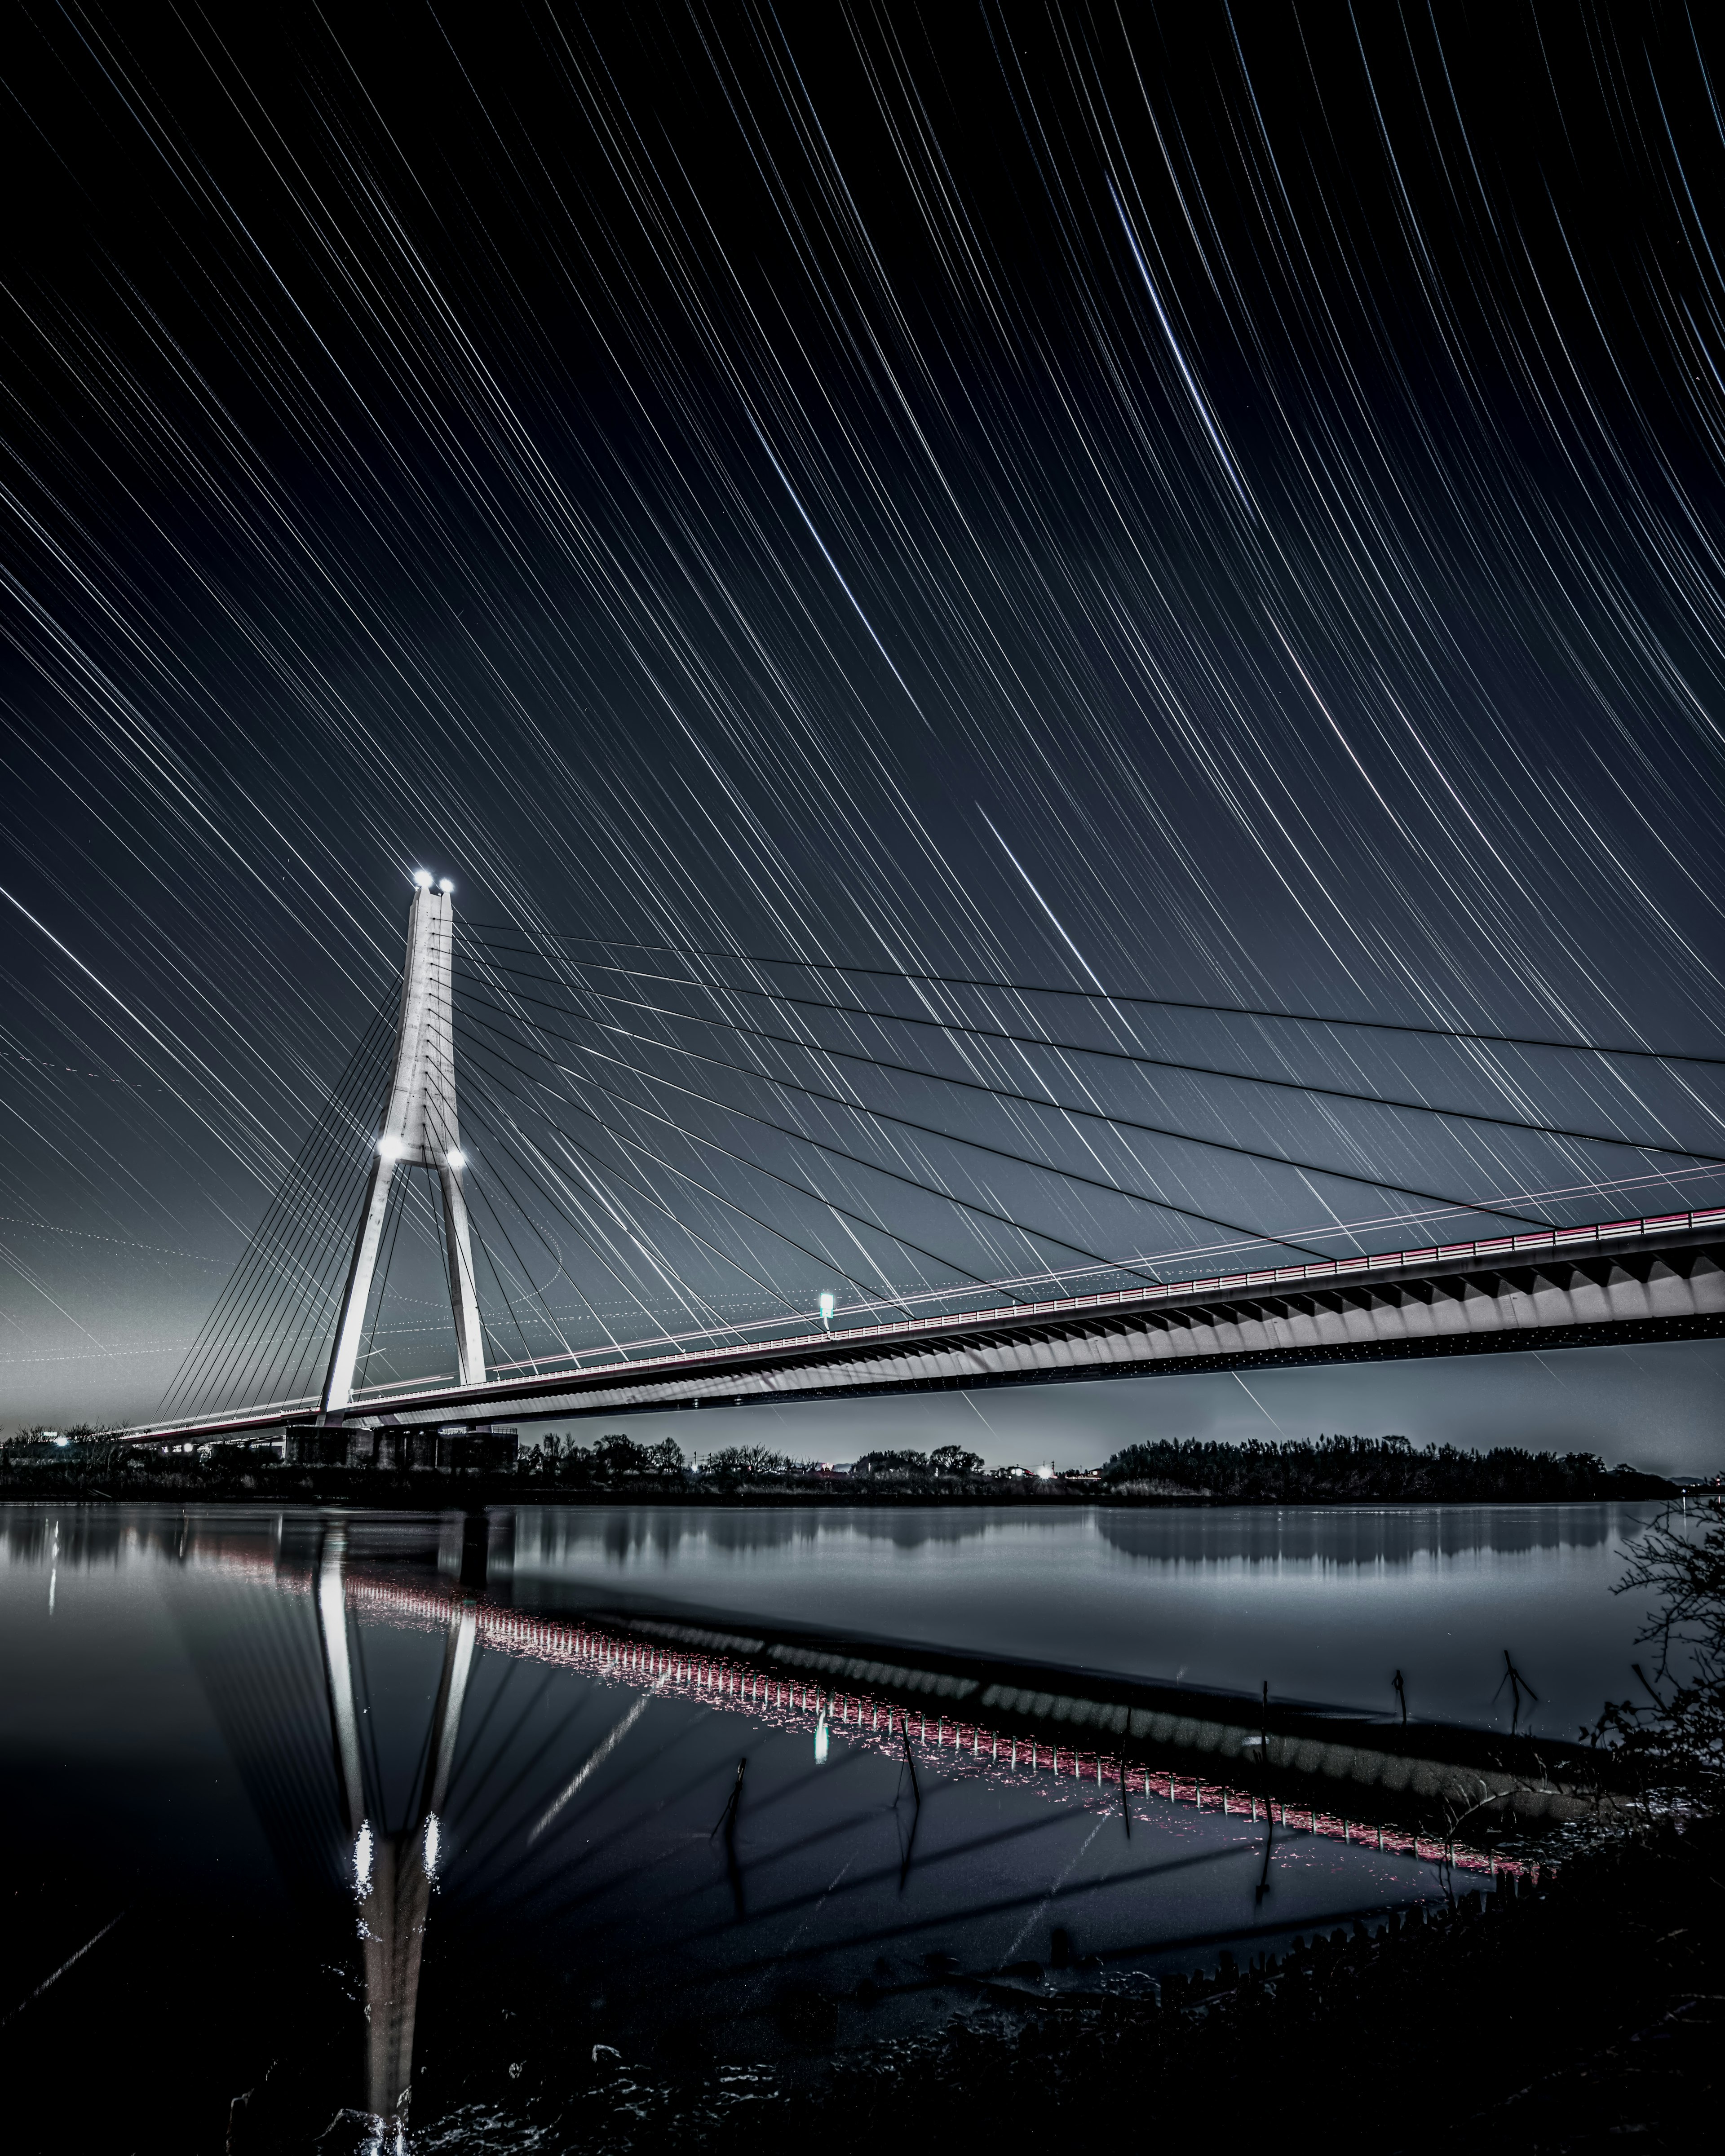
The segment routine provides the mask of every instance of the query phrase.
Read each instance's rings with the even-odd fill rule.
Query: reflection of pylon
[[[485,1371],[462,1176],[465,1167],[457,1117],[451,998],[453,909],[449,886],[434,891],[429,875],[421,871],[411,909],[393,1074],[322,1393],[322,1416],[338,1417],[349,1406],[396,1167],[420,1166],[436,1172],[440,1185],[450,1301],[456,1337],[459,1381],[463,1386],[485,1383]]]
[[[424,1931],[439,1858],[441,1822],[475,1641],[475,1616],[470,1602],[452,1608],[421,1788],[408,1825],[392,1835],[381,1818],[374,1826],[367,1810],[357,1708],[348,1642],[343,1541],[338,1530],[327,1542],[320,1568],[317,1605],[337,1764],[350,1844],[364,1961],[367,2019],[367,2110],[388,2132],[387,2147],[404,2146]]]

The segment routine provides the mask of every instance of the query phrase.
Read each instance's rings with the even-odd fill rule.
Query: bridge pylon
[[[340,1419],[349,1407],[395,1172],[398,1168],[424,1167],[439,1177],[449,1294],[461,1386],[483,1384],[486,1375],[463,1179],[467,1161],[460,1144],[456,1095],[451,988],[454,925],[452,887],[447,881],[434,890],[429,873],[420,871],[410,910],[393,1070],[321,1399],[320,1419]]]

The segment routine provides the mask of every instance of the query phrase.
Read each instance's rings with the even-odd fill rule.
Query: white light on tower
[[[819,1298],[819,1306],[824,1327],[829,1328],[835,1306],[835,1296],[830,1292],[822,1292]]]
[[[438,889],[444,895],[453,895],[454,886],[451,880],[446,877],[440,880]]]
[[[446,1154],[446,1163],[451,1168],[457,1171],[464,1169],[467,1163],[466,1157],[464,1152],[458,1148],[452,1148]]]
[[[434,880],[431,871],[422,869],[415,871],[413,876],[413,881],[418,887],[423,890],[429,890],[432,886]]]
[[[402,1139],[393,1135],[388,1135],[380,1139],[377,1147],[378,1153],[384,1160],[393,1162],[400,1158],[405,1150]]]

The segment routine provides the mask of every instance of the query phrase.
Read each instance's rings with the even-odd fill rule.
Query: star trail
[[[1705,10],[1584,8],[660,8],[109,12],[71,3],[19,23],[3,66],[14,236],[0,291],[0,726],[8,843],[0,901],[0,1419],[125,1414],[311,1381],[380,1109],[413,870],[454,882],[456,1056],[487,1353],[497,1363],[799,1319],[824,1291],[859,1313],[1145,1280],[1717,1204],[1725,1196],[1719,819],[1725,681],[1725,63]],[[434,1209],[405,1199],[364,1358],[372,1380],[449,1368]]]

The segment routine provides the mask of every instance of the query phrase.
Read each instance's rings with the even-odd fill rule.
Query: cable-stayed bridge
[[[154,1419],[128,1434],[156,1441],[241,1435],[311,1418],[330,1426],[471,1422],[1148,1373],[1706,1337],[1725,1322],[1725,1148],[1712,1094],[1725,1057],[1620,1045],[666,947],[631,945],[458,923],[450,887],[418,880],[400,991],[373,1016]]]

